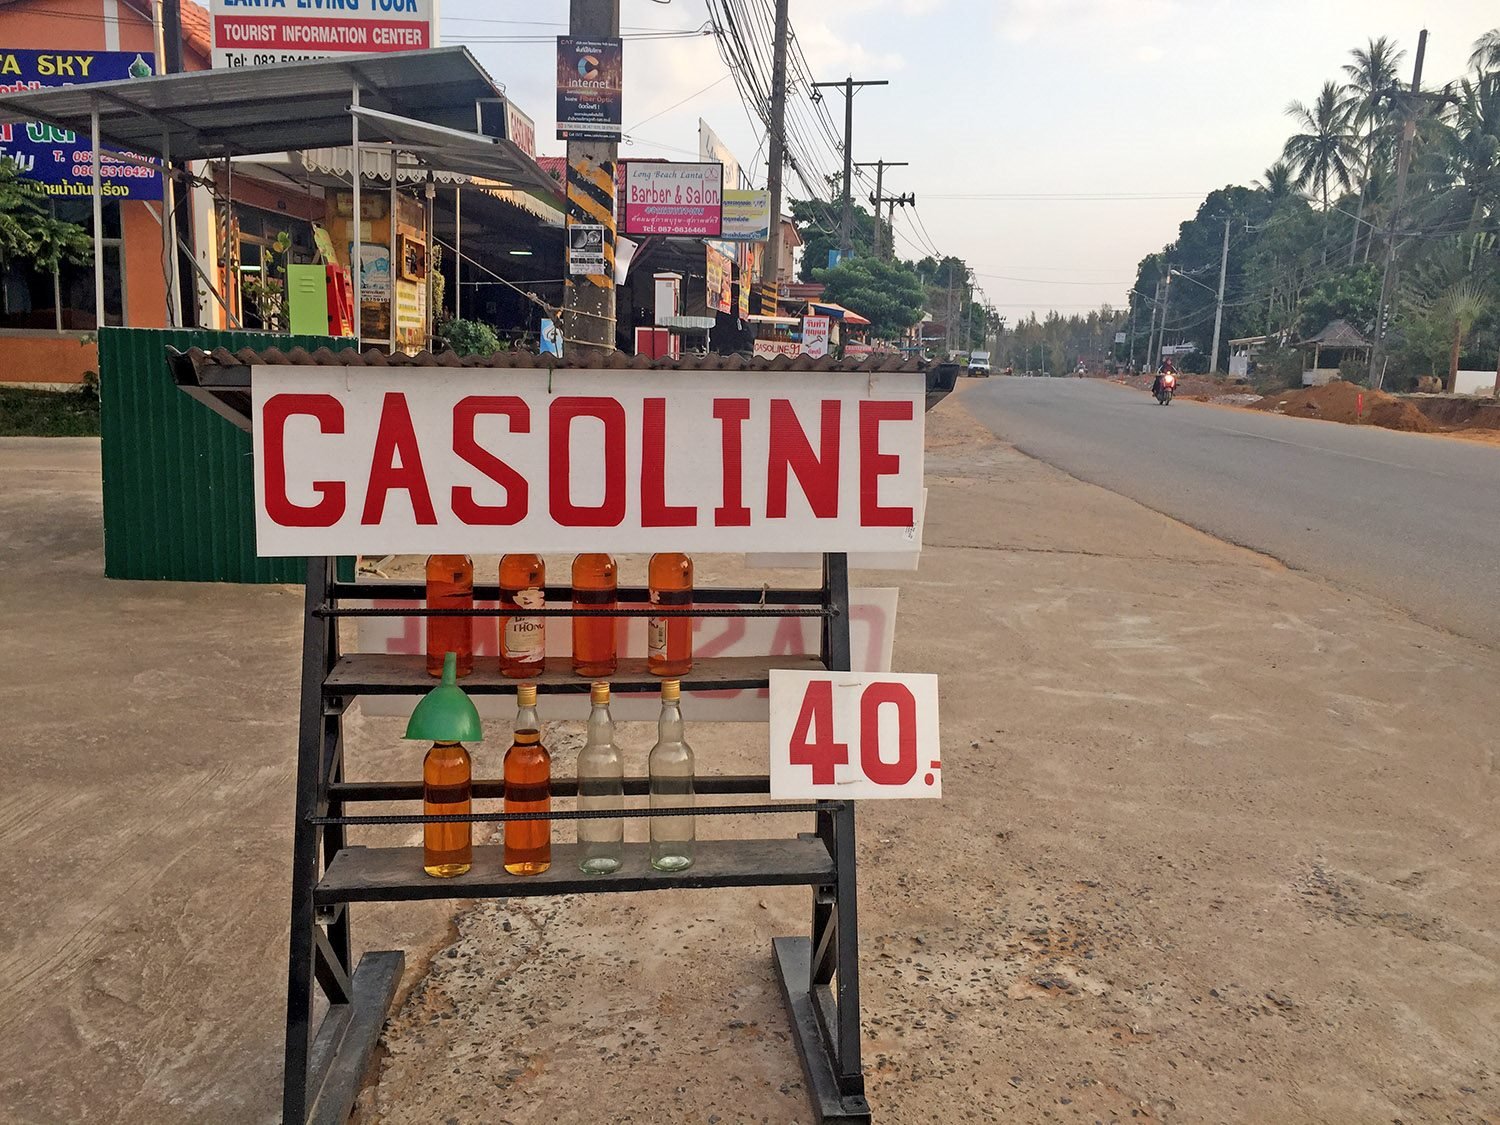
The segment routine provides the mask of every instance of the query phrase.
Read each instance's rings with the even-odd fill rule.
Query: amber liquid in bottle
[[[424,792],[423,815],[468,815],[471,810],[471,757],[461,744],[454,742],[435,742],[425,757],[423,768]],[[429,876],[448,877],[460,875],[470,870],[472,859],[472,823],[462,822],[424,823],[424,870]]]
[[[544,608],[545,566],[540,556],[532,554],[505,554],[499,563],[500,608],[515,614],[499,618],[499,641],[500,667],[503,675],[514,678],[536,677],[543,671],[545,648],[545,617],[524,615],[524,610]]]
[[[504,812],[509,813],[550,813],[550,755],[542,745],[535,705],[536,690],[534,685],[521,685],[518,689],[518,712],[513,735],[513,743],[504,758]],[[509,874],[521,876],[539,875],[551,865],[551,819],[504,821],[503,844],[503,864]]]
[[[648,668],[653,674],[666,677],[682,676],[691,670],[692,662],[692,618],[674,615],[648,618]],[[680,553],[658,553],[651,556],[648,567],[649,596],[652,605],[682,609],[691,607],[693,597],[693,563],[688,555]]]
[[[467,555],[431,555],[426,563],[426,606],[430,609],[473,609],[473,565]],[[442,676],[445,652],[452,651],[457,655],[456,674],[461,677],[473,672],[472,618],[457,616],[427,617],[427,670],[430,675]]]
[[[616,639],[616,618],[602,615],[572,618],[572,663],[575,674],[592,677],[606,677],[615,673],[617,666]],[[572,596],[574,609],[613,609],[617,604],[617,570],[615,560],[609,554],[578,554],[572,565]]]

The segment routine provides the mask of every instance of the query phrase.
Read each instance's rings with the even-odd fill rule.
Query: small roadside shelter
[[[1346,359],[1353,358],[1368,360],[1372,344],[1344,319],[1336,319],[1328,324],[1317,334],[1294,345],[1310,353],[1304,364],[1301,383],[1305,386],[1320,386],[1340,377],[1339,365]]]

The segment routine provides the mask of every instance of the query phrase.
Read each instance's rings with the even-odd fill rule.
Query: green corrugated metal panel
[[[348,343],[321,336],[280,336],[253,332],[103,328],[99,333],[103,494],[106,578],[257,583],[302,583],[306,578],[306,561],[299,558],[257,558],[255,550],[251,437],[177,389],[166,366],[166,348],[314,348]],[[341,576],[352,577],[352,560],[341,560]]]

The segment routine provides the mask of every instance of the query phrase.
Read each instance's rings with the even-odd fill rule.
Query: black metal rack
[[[541,876],[520,879],[503,872],[498,846],[477,846],[469,873],[440,881],[423,874],[420,847],[375,848],[350,845],[347,830],[366,818],[349,815],[351,803],[421,799],[420,781],[346,781],[342,716],[358,695],[420,695],[432,687],[423,656],[341,653],[338,619],[372,613],[433,616],[431,610],[363,610],[342,604],[350,599],[422,597],[423,588],[413,583],[339,583],[331,558],[309,559],[299,727],[284,1093],[285,1122],[342,1122],[350,1111],[405,965],[401,951],[368,952],[353,964],[350,915],[352,902],[511,897],[687,888],[804,885],[813,891],[809,936],[774,938],[772,954],[815,1114],[820,1121],[869,1122],[861,1060],[854,803],[841,801],[745,806],[714,805],[710,813],[811,812],[814,831],[787,838],[699,841],[694,866],[676,873],[652,869],[644,845],[627,844],[623,868],[611,875],[589,876],[577,870],[575,844],[553,844],[553,867]],[[850,668],[848,568],[845,554],[823,555],[821,586],[803,590],[699,589],[697,615],[808,616],[822,619],[819,656],[700,659],[683,681],[684,690],[765,688],[771,668]],[[769,777],[708,775],[696,779],[699,794],[767,794]],[[539,694],[587,693],[590,681],[573,675],[566,661],[551,662],[536,680]],[[639,662],[624,661],[611,683],[614,693],[656,693],[662,682]],[[471,694],[514,694],[518,682],[477,665],[462,685]],[[643,589],[621,589],[619,615],[647,612]],[[475,780],[475,797],[500,797],[499,780]],[[555,778],[554,796],[575,796],[576,779]],[[548,587],[547,596],[553,607],[570,601],[568,587]],[[321,1022],[314,1022],[317,993],[329,1003]],[[645,778],[630,778],[626,793],[644,793]],[[495,588],[476,584],[476,598],[494,598]],[[572,610],[551,609],[548,616],[568,616]]]

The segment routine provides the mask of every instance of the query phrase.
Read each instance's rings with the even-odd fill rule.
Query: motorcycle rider
[[[1170,375],[1175,383],[1177,372],[1172,357],[1162,357],[1158,372],[1152,384],[1151,393],[1155,396],[1160,392],[1164,377]]]

